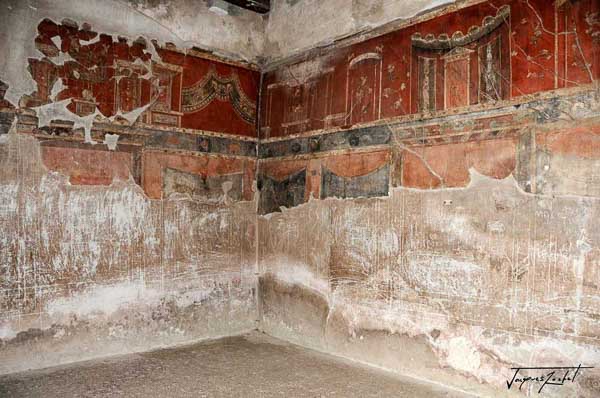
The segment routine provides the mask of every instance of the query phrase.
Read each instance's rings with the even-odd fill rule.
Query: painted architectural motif
[[[144,106],[150,106],[142,119],[146,124],[188,128],[244,136],[255,136],[255,107],[259,74],[255,71],[199,58],[191,54],[184,54],[170,44],[163,47],[140,38],[131,43],[125,38],[116,38],[92,31],[91,26],[84,24],[80,27],[75,21],[65,20],[59,24],[47,19],[39,24],[35,45],[44,57],[29,60],[29,70],[37,86],[36,91],[26,98],[23,105],[27,107],[37,107],[54,101],[69,100],[68,110],[80,116],[90,115],[97,111],[105,118],[133,111]],[[218,116],[225,120],[240,120],[236,123],[211,122],[210,109],[204,109],[215,98],[222,102]],[[159,53],[161,60],[152,60],[149,45]]]
[[[91,26],[65,19],[59,24],[45,18],[39,25],[35,45],[43,57],[29,59],[29,72],[37,87],[32,94],[24,96],[21,105],[24,110],[19,118],[20,131],[32,134],[43,141],[42,155],[47,167],[68,175],[71,183],[77,185],[109,185],[115,180],[133,178],[151,198],[160,198],[175,194],[187,194],[194,197],[219,198],[226,194],[231,200],[251,200],[256,151],[255,128],[258,72],[204,58],[194,50],[186,54],[169,44],[162,47],[140,38],[132,42],[92,31]],[[113,149],[103,145],[91,145],[85,141],[83,131],[73,128],[73,122],[56,120],[45,126],[38,126],[37,118],[28,109],[64,100],[68,101],[67,110],[80,117],[96,115],[91,134],[92,141],[103,142],[112,135],[118,140]],[[128,128],[120,117],[140,109],[144,111],[134,126]],[[160,58],[151,57],[151,45]]]
[[[561,112],[554,103],[562,94],[552,95],[551,91],[562,89],[592,91],[600,75],[599,3],[589,0],[557,2],[550,7],[542,0],[484,1],[456,11],[418,20],[398,30],[345,46],[336,46],[279,66],[265,75],[262,100],[259,158],[268,159],[270,171],[278,161],[283,165],[288,157],[301,157],[306,164],[334,159],[338,156],[330,151],[347,151],[355,159],[367,159],[373,151],[387,150],[388,173],[380,185],[370,185],[366,170],[359,169],[340,180],[324,167],[317,172],[326,197],[387,196],[384,186],[414,186],[430,188],[468,184],[468,168],[473,166],[469,154],[464,162],[452,153],[467,142],[491,141],[503,148],[516,145],[519,129],[531,123],[559,121]],[[489,169],[489,175],[505,176],[515,170],[514,149],[511,161],[501,160],[500,171]],[[424,158],[434,163],[449,156],[460,161],[464,165],[439,164],[430,169],[422,165]],[[360,189],[340,189],[358,184],[351,179],[362,181]],[[547,99],[536,102],[530,98],[531,93]],[[308,63],[322,66],[316,71],[303,65]],[[518,102],[522,109],[517,112],[510,106]],[[488,109],[487,116],[471,113]],[[543,112],[534,110],[537,105],[543,108]],[[452,116],[465,113],[464,119]]]

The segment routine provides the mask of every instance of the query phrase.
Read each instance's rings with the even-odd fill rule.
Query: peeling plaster
[[[181,49],[196,47],[216,49],[229,58],[235,58],[234,54],[245,54],[245,58],[252,61],[259,52],[262,35],[262,19],[249,12],[243,12],[243,18],[230,16],[219,18],[208,12],[205,3],[189,2],[189,5],[178,3],[176,8],[169,2],[160,2],[158,9],[143,2],[81,0],[75,8],[69,0],[33,0],[29,1],[3,0],[0,8],[4,10],[0,15],[0,52],[5,55],[0,61],[0,79],[9,85],[5,98],[15,105],[20,103],[21,97],[36,91],[35,83],[28,72],[28,58],[41,58],[42,54],[35,48],[34,41],[37,34],[36,26],[45,18],[61,21],[66,16],[79,23],[89,23],[95,31],[118,37],[127,37],[130,43],[141,36],[148,43],[155,39],[159,44],[171,43]],[[86,132],[86,142],[91,143],[90,127],[96,116],[103,116],[98,112],[81,118],[65,109],[66,103],[60,102],[45,105],[36,109],[42,126],[47,124],[50,120],[58,118],[75,122],[77,126],[84,127]],[[111,122],[118,116],[125,118],[131,125],[148,106],[110,118]],[[59,64],[72,60],[69,55],[61,52],[52,61]],[[146,50],[153,55],[150,62],[160,60],[153,45],[149,45]],[[52,99],[63,88],[60,78],[52,89]],[[255,40],[260,44],[247,54],[248,44]],[[251,26],[247,26],[247,19],[256,19]],[[223,40],[224,32],[231,40]],[[171,12],[165,14],[166,8]]]
[[[119,137],[119,135],[117,134],[106,134],[104,138],[104,143],[109,149],[114,151],[116,149]]]
[[[132,283],[126,282],[117,283],[109,286],[94,286],[84,292],[78,293],[67,298],[63,297],[48,302],[45,309],[50,316],[65,315],[69,316],[74,314],[81,318],[93,316],[98,314],[102,315],[109,316],[121,309],[125,310],[127,306],[142,305],[153,306],[157,305],[160,297],[159,291],[147,287],[140,281]]]
[[[177,45],[183,48],[190,48],[195,45],[213,51],[215,54],[234,59],[242,59],[254,63],[262,54],[264,38],[264,17],[244,9],[236,8],[236,13],[220,14],[215,14],[205,1],[185,0],[172,1],[166,0],[155,1],[151,0],[118,0],[123,3],[130,3],[131,8],[159,23],[172,32],[178,39]]]

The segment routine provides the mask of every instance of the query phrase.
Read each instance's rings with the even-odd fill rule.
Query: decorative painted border
[[[140,148],[159,149],[170,151],[182,151],[201,154],[216,154],[237,157],[243,157],[255,159],[257,155],[257,144],[255,140],[241,139],[237,137],[229,137],[222,135],[208,134],[202,131],[192,131],[169,128],[155,128],[145,125],[126,126],[108,123],[95,123],[91,130],[92,139],[98,144],[102,144],[107,134],[115,134],[119,135],[117,146],[135,146]],[[55,141],[75,142],[85,144],[84,135],[82,129],[73,129],[73,122],[65,121],[54,121],[48,126],[38,127],[38,120],[36,116],[28,113],[19,113],[17,129],[21,133],[33,134],[38,139],[46,141],[50,140]]]
[[[541,124],[556,122],[566,117],[564,106],[575,103],[587,104],[593,106],[599,103],[597,91],[589,90],[561,97],[556,91],[553,96],[535,99],[519,103],[505,104],[501,107],[484,109],[456,114],[428,117],[429,118],[394,121],[344,130],[322,131],[316,134],[260,142],[258,152],[259,159],[303,156],[326,152],[354,150],[378,146],[391,146],[395,145],[416,146],[442,144],[454,142],[477,141],[488,139],[495,139],[517,134],[523,126],[536,123]],[[590,110],[590,116],[595,110]]]
[[[510,17],[510,5],[505,5],[498,9],[496,16],[486,16],[483,20],[481,26],[472,26],[465,35],[460,31],[456,31],[451,37],[446,34],[442,34],[436,37],[432,34],[428,34],[423,38],[420,33],[414,33],[411,38],[413,46],[420,48],[431,50],[448,50],[460,46],[464,46],[473,42],[492,32]]]

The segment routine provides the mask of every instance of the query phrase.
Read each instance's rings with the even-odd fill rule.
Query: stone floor
[[[19,373],[0,377],[0,397],[170,397],[421,397],[460,397],[464,395],[435,386],[399,377],[289,344],[258,333],[253,333],[245,336],[226,338],[183,347],[80,363],[42,370]]]

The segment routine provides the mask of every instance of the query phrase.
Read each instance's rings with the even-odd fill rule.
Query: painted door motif
[[[380,118],[381,112],[381,89],[382,67],[382,56],[378,53],[366,53],[352,59],[349,65],[348,71],[347,104],[346,108],[348,121],[351,125],[372,121]]]
[[[474,51],[463,47],[458,47],[451,51],[443,57],[444,61],[444,97],[445,109],[470,105],[470,55]]]

